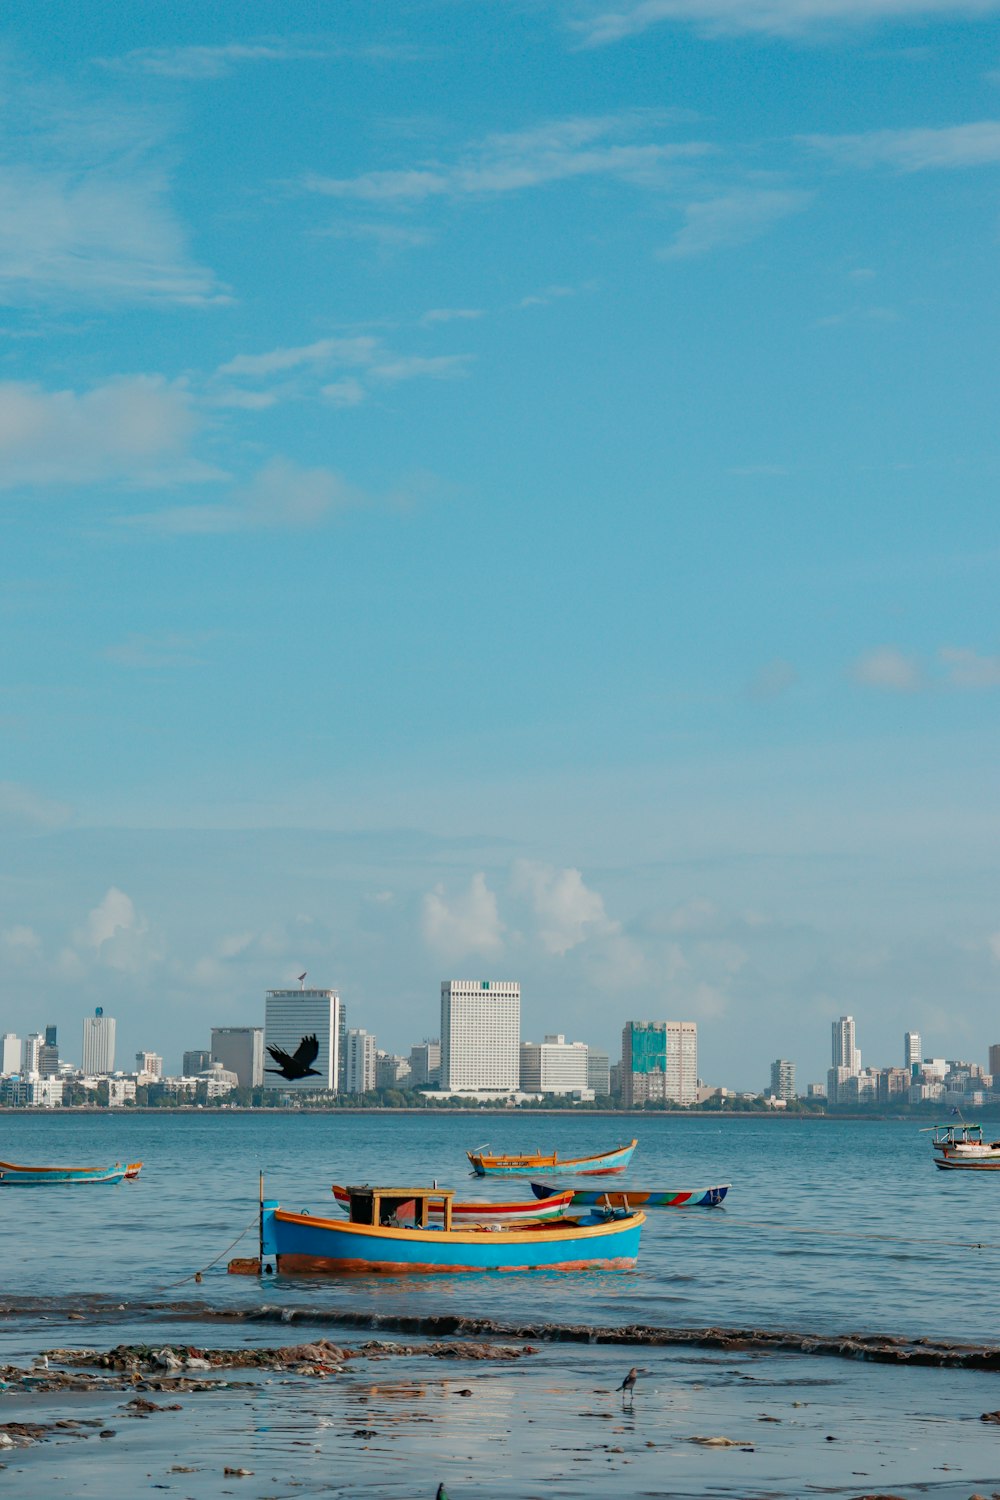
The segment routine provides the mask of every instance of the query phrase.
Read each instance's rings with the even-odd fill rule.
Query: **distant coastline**
[[[451,1106],[438,1112],[442,1117],[463,1116],[500,1118],[520,1120],[542,1116],[621,1119],[701,1119],[720,1122],[771,1120],[784,1123],[917,1121],[932,1118],[927,1112],[845,1112],[746,1110],[630,1110],[533,1107],[529,1110],[493,1106],[477,1107]],[[368,1116],[374,1115],[427,1116],[429,1106],[334,1106],[328,1107],[264,1106],[129,1106],[81,1106],[38,1108],[0,1106],[0,1117],[46,1118],[56,1115],[84,1117],[181,1116],[285,1115],[315,1117]],[[1000,1119],[1000,1104],[975,1111],[982,1119]]]

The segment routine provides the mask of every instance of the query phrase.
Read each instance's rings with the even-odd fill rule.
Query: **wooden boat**
[[[935,1126],[931,1144],[935,1152],[940,1153],[935,1159],[935,1166],[944,1170],[1000,1170],[1000,1140],[991,1142],[984,1141],[982,1125],[962,1123]]]
[[[563,1216],[573,1199],[572,1190],[562,1191],[553,1188],[549,1193],[535,1195],[539,1201],[531,1200],[503,1203],[479,1202],[451,1203],[452,1220],[472,1221],[489,1223],[545,1220]],[[332,1191],[339,1205],[349,1210],[350,1202],[350,1190],[333,1184]],[[428,1211],[432,1219],[442,1217],[443,1209],[440,1203],[432,1202]]]
[[[452,1227],[452,1190],[382,1187],[348,1187],[350,1219],[333,1220],[285,1210],[275,1201],[261,1201],[260,1262],[232,1261],[230,1271],[260,1271],[272,1257],[279,1273],[306,1272],[384,1274],[554,1270],[569,1271],[633,1267],[637,1259],[643,1213],[600,1213],[531,1224],[482,1224]],[[430,1224],[432,1205],[440,1213],[442,1224]]]
[[[68,1167],[26,1166],[0,1161],[0,1186],[74,1185],[79,1184],[113,1184],[137,1177],[142,1166],[141,1162],[125,1164],[117,1163],[111,1167]]]
[[[611,1175],[625,1172],[638,1143],[634,1138],[630,1143],[616,1148],[612,1151],[588,1157],[560,1160],[557,1154],[489,1155],[486,1148],[466,1153],[477,1176],[530,1176],[538,1172],[573,1176]]]
[[[589,1189],[572,1191],[572,1204],[574,1208],[580,1206],[607,1206],[617,1208],[652,1208],[697,1206],[716,1207],[721,1205],[732,1185],[727,1183],[705,1188],[661,1191]],[[532,1193],[543,1200],[555,1190],[549,1185],[531,1182]]]

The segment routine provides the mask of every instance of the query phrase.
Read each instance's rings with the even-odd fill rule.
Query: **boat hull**
[[[261,1218],[261,1249],[264,1257],[275,1257],[280,1273],[375,1274],[393,1275],[497,1271],[520,1272],[539,1270],[573,1271],[630,1268],[636,1263],[644,1214],[592,1223],[525,1226],[451,1230],[394,1228],[323,1219],[282,1210],[277,1203],[264,1203]]]
[[[1000,1153],[993,1153],[989,1157],[975,1158],[966,1156],[961,1158],[947,1157],[935,1159],[935,1166],[943,1170],[1000,1171]]]
[[[553,1189],[551,1193],[540,1195],[540,1201],[531,1200],[514,1203],[453,1203],[451,1209],[453,1221],[494,1223],[499,1222],[511,1223],[547,1220],[562,1217],[573,1200],[573,1191]],[[348,1208],[350,1199],[347,1190],[335,1184],[331,1190],[341,1207]],[[431,1204],[430,1216],[436,1219],[442,1217],[442,1209]]]
[[[617,1148],[613,1151],[594,1156],[561,1161],[554,1155],[488,1156],[484,1153],[468,1152],[468,1158],[477,1176],[512,1177],[529,1177],[543,1171],[546,1175],[571,1176],[603,1176],[623,1173],[629,1165],[638,1141],[634,1140],[628,1144]]]
[[[732,1184],[722,1184],[715,1186],[697,1189],[653,1191],[645,1190],[575,1189],[572,1194],[572,1207],[608,1205],[615,1208],[639,1209],[694,1206],[713,1207],[721,1206]],[[546,1184],[531,1182],[532,1191],[542,1200],[554,1190]]]
[[[36,1167],[0,1162],[0,1187],[25,1186],[112,1185],[137,1176],[142,1164],[138,1163],[123,1164],[117,1163],[112,1167],[98,1168]]]

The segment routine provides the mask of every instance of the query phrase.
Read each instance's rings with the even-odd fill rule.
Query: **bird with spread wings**
[[[303,1036],[295,1052],[291,1054],[277,1045],[268,1045],[266,1050],[278,1067],[266,1068],[265,1072],[279,1075],[290,1081],[295,1081],[311,1075],[320,1076],[320,1071],[312,1066],[319,1053],[319,1043],[317,1035]]]

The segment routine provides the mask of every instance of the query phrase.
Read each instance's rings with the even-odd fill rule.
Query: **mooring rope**
[[[162,1291],[169,1290],[192,1280],[199,1280],[205,1272],[213,1267],[237,1245],[248,1232],[259,1224],[259,1215],[255,1214],[253,1218],[234,1240],[221,1251],[216,1257],[201,1268],[176,1281],[156,1289]]]

